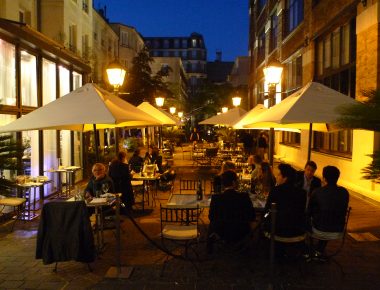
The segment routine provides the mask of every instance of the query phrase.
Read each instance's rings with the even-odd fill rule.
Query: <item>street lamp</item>
[[[165,98],[163,97],[156,97],[155,100],[157,107],[162,107],[164,104]]]
[[[232,100],[233,105],[236,107],[240,106],[241,102],[241,97],[235,96],[237,97],[233,97]]]
[[[181,111],[179,112],[178,113],[178,117],[181,118],[183,117],[183,112]]]
[[[173,106],[169,108],[171,114],[175,114],[176,110],[176,107]]]
[[[228,107],[222,107],[222,113],[226,113],[228,111]]]
[[[109,83],[113,86],[114,92],[115,95],[118,96],[120,86],[122,86],[125,78],[126,72],[125,68],[116,60],[115,60],[109,64],[106,70],[108,78]],[[115,126],[115,152],[118,153],[119,149],[119,131]]]
[[[108,78],[109,83],[113,86],[114,90],[114,92],[117,96],[119,87],[123,85],[126,73],[126,71],[122,65],[116,60],[109,64],[106,70]]]
[[[276,104],[275,97],[276,97],[277,89],[277,85],[281,83],[281,79],[283,68],[280,62],[276,61],[275,61],[273,62],[272,62],[263,69],[264,74],[265,78],[265,82],[268,86],[268,107],[270,107]],[[270,128],[269,141],[269,153],[268,151],[270,165],[273,166],[274,144],[274,128]]]

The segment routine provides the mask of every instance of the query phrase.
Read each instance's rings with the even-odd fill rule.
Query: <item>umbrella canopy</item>
[[[146,113],[160,121],[161,125],[170,125],[172,126],[177,125],[178,121],[170,114],[160,109],[155,107],[148,102],[144,102],[137,106],[137,108],[138,108]]]
[[[252,123],[252,119],[256,117],[260,114],[266,111],[267,109],[263,104],[259,104],[245,114],[233,125],[234,129],[246,129],[242,127],[246,125]]]
[[[328,131],[330,127],[326,124],[333,124],[340,116],[336,109],[340,106],[355,103],[355,100],[341,93],[319,83],[311,82],[285,99],[280,103],[270,108],[261,114],[251,119],[250,123],[246,123],[243,128],[255,128],[260,127],[308,129],[311,122],[313,125],[313,130],[320,131]]]
[[[270,108],[266,111],[252,119],[250,124],[243,125],[244,128],[272,128],[279,129],[284,128],[309,129],[308,156],[309,161],[311,154],[312,130],[319,131],[327,131],[331,130],[331,125],[341,116],[337,110],[338,107],[355,103],[355,100],[341,93],[319,83],[311,82],[285,99],[280,103]],[[271,152],[273,155],[273,142],[271,142]]]
[[[161,124],[160,121],[151,116],[125,101],[91,83],[85,85],[44,106],[39,108],[28,114],[4,126],[0,127],[0,133],[44,129],[57,129],[62,130],[85,131],[93,130],[93,125],[96,124],[96,129],[122,127],[156,126]]]
[[[236,107],[224,113],[220,114],[221,115],[216,115],[203,121],[198,124],[200,124],[207,125],[205,124],[212,125],[218,125],[233,126],[246,112],[245,110],[239,107]]]

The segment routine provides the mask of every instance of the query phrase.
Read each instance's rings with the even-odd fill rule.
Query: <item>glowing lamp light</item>
[[[177,109],[173,106],[169,108],[169,110],[171,114],[175,114],[176,110]]]
[[[263,70],[265,78],[265,81],[269,84],[277,84],[281,82],[281,77],[283,69],[283,68],[280,63],[273,63],[273,64],[266,66]]]
[[[118,61],[113,61],[115,62],[110,63],[107,68],[106,70],[108,78],[109,83],[116,88],[123,85],[126,73],[126,71],[123,67]]]
[[[181,111],[179,112],[178,113],[178,117],[181,118],[183,117],[183,112]]]
[[[241,103],[241,97],[233,97],[232,100],[233,105],[236,107],[238,107]]]
[[[217,115],[220,115],[221,113],[222,112],[217,112]]]
[[[165,99],[162,97],[156,97],[155,100],[156,104],[158,107],[162,107],[164,104]]]
[[[228,111],[228,107],[222,107],[222,113],[226,113]]]

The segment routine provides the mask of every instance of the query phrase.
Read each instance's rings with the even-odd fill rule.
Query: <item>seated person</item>
[[[107,177],[105,165],[101,163],[95,163],[92,168],[92,172],[93,176],[90,179],[85,189],[85,199],[90,201],[93,197],[98,197],[102,194],[104,193],[103,190],[103,184],[107,184],[108,186],[108,192],[114,193],[114,184],[112,180],[108,175]],[[94,212],[94,208],[88,208],[89,210],[89,214],[92,214]]]
[[[298,188],[294,185],[296,174],[296,170],[288,164],[279,164],[276,179],[277,184],[269,193],[264,211],[269,212],[272,203],[276,203],[276,208],[277,212],[276,219],[275,234],[282,237],[294,237],[302,235],[305,233],[305,216],[306,192],[302,189]],[[270,230],[270,219],[265,224]]]
[[[222,191],[222,182],[221,178],[222,174],[228,170],[236,171],[235,170],[235,164],[231,161],[227,161],[222,164],[221,171],[214,177],[213,181],[214,193],[221,193]]]
[[[140,155],[140,149],[136,149],[133,154],[129,161],[130,170],[136,172],[136,173],[141,171],[143,167],[144,161],[144,160]]]
[[[349,201],[349,193],[345,188],[337,185],[340,174],[339,169],[334,166],[327,166],[323,168],[323,180],[324,186],[315,190],[311,196],[308,211],[308,216],[311,222],[312,231],[322,235],[324,234],[320,232],[334,233],[339,234],[344,230],[345,223],[345,219]],[[327,240],[319,240],[313,256],[323,256],[324,251],[327,244]]]
[[[163,157],[159,154],[159,150],[157,147],[153,147],[153,146],[149,148],[148,151],[145,156],[145,162],[148,164],[156,164],[158,168],[159,173],[163,173],[162,158]]]
[[[260,155],[254,155],[253,158],[253,165],[252,167],[253,169],[251,173],[251,177],[253,180],[257,178],[260,172],[261,166],[261,165],[263,161]]]
[[[272,172],[272,170],[268,162],[263,162],[260,167],[260,169],[257,178],[253,180],[251,180],[251,192],[254,193],[267,195],[274,187],[276,183],[276,180]]]
[[[321,186],[321,180],[317,177],[314,175],[317,169],[317,164],[313,161],[308,161],[305,166],[304,170],[302,170],[297,172],[296,181],[296,186],[303,189],[307,192],[307,200],[309,200],[311,195],[315,189],[322,187]]]
[[[207,246],[210,252],[212,248],[213,237],[215,234],[223,240],[229,243],[235,243],[240,241],[247,237],[251,231],[251,227],[252,223],[255,219],[255,211],[249,197],[248,193],[241,193],[236,191],[238,180],[237,174],[234,171],[228,170],[226,172],[222,173],[221,178],[224,189],[223,193],[213,195],[211,201],[209,213],[209,218],[210,222]]]
[[[109,168],[109,175],[112,179],[114,183],[115,191],[122,194],[121,199],[125,206],[120,209],[122,213],[126,210],[131,210],[134,203],[134,197],[133,190],[131,182],[131,177],[128,164],[126,162],[126,154],[124,151],[120,151],[115,159],[111,161]]]

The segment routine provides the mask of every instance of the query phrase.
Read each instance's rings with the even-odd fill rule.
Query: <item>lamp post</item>
[[[155,100],[156,106],[160,108],[163,107],[165,100],[165,98],[160,96],[161,97],[156,97]],[[159,137],[158,139],[159,147],[161,150],[163,146],[162,145],[163,140],[162,139],[162,126],[163,125],[159,126]]]
[[[115,96],[119,96],[119,88],[123,85],[126,73],[126,71],[124,67],[116,60],[109,64],[106,70],[109,83],[113,86]],[[119,132],[118,128],[115,127],[115,152],[118,153],[119,149]]]
[[[276,61],[265,67],[263,70],[265,78],[265,82],[267,83],[268,87],[268,107],[270,107],[276,104],[275,98],[276,96],[276,87],[280,82],[281,84],[281,77],[283,68],[282,68],[281,64],[277,61]],[[274,128],[270,128],[269,141],[269,153],[268,151],[270,165],[273,166],[274,144]]]
[[[228,111],[228,107],[222,107],[222,113],[226,113]]]
[[[183,116],[183,112],[181,111],[178,112],[178,117],[181,119]]]

